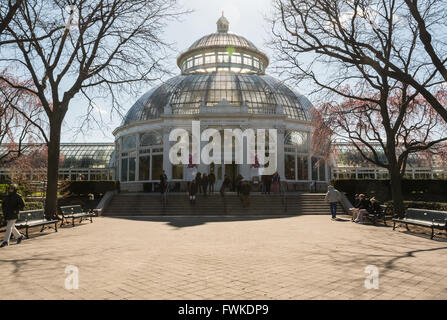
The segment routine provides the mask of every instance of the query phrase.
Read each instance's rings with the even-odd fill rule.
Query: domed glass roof
[[[254,50],[259,51],[253,43],[242,36],[232,33],[221,33],[217,32],[204,36],[198,40],[193,43],[188,49],[188,51],[200,48],[205,48],[217,46],[221,46],[225,47],[230,46],[250,49]]]
[[[308,110],[312,105],[308,99],[292,90],[281,82],[270,76],[250,74],[237,74],[229,72],[217,72],[209,74],[198,74],[182,75],[172,78],[163,84],[147,92],[134,104],[127,114],[122,124],[125,125],[136,122],[159,118],[163,113],[166,105],[172,110],[172,114],[199,114],[201,106],[211,107],[224,101],[236,106],[246,106],[248,114],[276,114],[281,107],[287,118],[309,121]]]
[[[312,106],[309,100],[291,89],[281,82],[265,74],[265,69],[269,63],[266,55],[257,49],[255,45],[243,37],[228,32],[229,26],[228,20],[223,16],[217,22],[217,32],[203,37],[192,44],[189,49],[178,57],[177,64],[181,68],[182,74],[171,79],[147,92],[132,106],[123,120],[122,125],[159,118],[165,113],[177,115],[188,114],[199,114],[202,107],[212,107],[218,104],[230,104],[245,110],[250,114],[285,114],[287,118],[309,121],[308,109]]]

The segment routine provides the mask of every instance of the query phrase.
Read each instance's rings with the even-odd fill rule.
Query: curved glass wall
[[[192,55],[186,58],[181,62],[180,67],[183,74],[200,73],[207,73],[219,71],[230,71],[236,73],[249,73],[264,74],[266,65],[266,61],[250,53],[233,52],[230,50],[220,50],[218,51],[201,53]]]
[[[115,163],[119,163],[117,175],[122,182],[145,181],[159,180],[161,174],[163,169],[163,141],[161,133],[154,131],[130,135],[122,137],[118,140],[116,146],[120,149],[118,161]]]

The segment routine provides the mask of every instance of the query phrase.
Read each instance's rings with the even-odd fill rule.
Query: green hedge
[[[68,181],[61,189],[61,194],[68,195],[85,196],[83,195],[93,194],[96,196],[102,195],[109,191],[119,190],[119,181]]]
[[[0,184],[0,197],[6,196],[8,191],[9,184]],[[22,195],[26,195],[27,193],[27,192],[24,186],[18,186],[18,192]]]
[[[441,202],[447,202],[447,180],[414,180],[404,179],[402,182],[402,191],[405,200],[410,201]],[[378,180],[365,180],[345,179],[333,180],[334,187],[339,190],[346,193],[349,200],[353,202],[355,194],[363,193],[370,197],[375,196],[379,201],[384,202],[391,200],[391,193],[390,182],[388,179]]]

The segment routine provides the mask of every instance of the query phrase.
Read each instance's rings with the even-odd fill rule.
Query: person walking
[[[196,179],[194,179],[190,182],[189,189],[189,196],[190,202],[191,204],[195,204],[196,199],[196,195],[198,191],[199,187],[197,183]]]
[[[214,193],[214,185],[216,181],[216,178],[214,173],[212,172],[208,175],[209,185],[209,193],[212,194]]]
[[[275,172],[272,178],[273,193],[279,193],[280,189],[280,177],[278,173],[279,172]]]
[[[2,244],[1,242],[0,248],[4,247],[9,245],[11,234],[12,233],[17,240],[17,244],[20,244],[24,237],[17,229],[15,226],[15,223],[18,218],[19,211],[23,210],[25,205],[24,201],[21,195],[17,193],[17,187],[13,184],[8,187],[8,194],[5,198],[2,203],[2,210],[4,217],[7,222],[6,232]]]
[[[328,191],[325,196],[325,201],[329,203],[330,207],[331,217],[332,215],[332,220],[335,220],[336,218],[337,203],[342,200],[341,193],[332,186],[330,184],[328,187]]]
[[[201,181],[202,187],[202,191],[205,197],[207,194],[207,192],[209,180],[207,175],[208,174],[204,173],[203,172]]]

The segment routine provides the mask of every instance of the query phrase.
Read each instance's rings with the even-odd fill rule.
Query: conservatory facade
[[[295,190],[307,190],[311,181],[318,181],[324,190],[331,174],[327,164],[323,161],[311,156],[310,147],[310,134],[311,130],[309,110],[312,105],[309,100],[273,77],[264,74],[270,60],[253,43],[241,36],[229,32],[229,23],[223,15],[217,22],[217,32],[205,36],[195,42],[176,59],[181,74],[148,91],[130,108],[121,125],[114,130],[115,142],[115,176],[121,183],[121,188],[130,191],[154,191],[164,169],[169,180],[178,184],[180,190],[186,190],[187,182],[193,179],[197,172],[206,173],[214,172],[219,188],[226,174],[232,181],[239,173],[246,180],[256,183],[260,181],[259,167],[251,164],[221,163],[191,165],[191,163],[174,165],[169,160],[169,150],[175,142],[169,141],[170,132],[174,129],[181,128],[191,132],[193,121],[200,121],[201,130],[212,128],[221,132],[225,129],[239,129],[243,131],[247,129],[277,129],[277,169],[282,181],[286,181],[292,185]],[[209,142],[200,142],[201,148]]]

